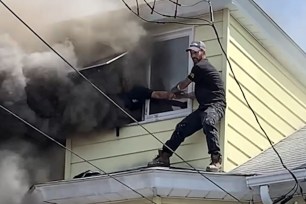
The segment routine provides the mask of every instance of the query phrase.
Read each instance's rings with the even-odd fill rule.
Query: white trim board
[[[175,169],[161,167],[143,168],[110,174],[114,177],[143,195],[150,199],[154,197],[190,199],[206,200],[235,201],[232,197],[215,185],[211,183],[208,179],[213,181],[242,202],[260,202],[259,187],[264,185],[268,185],[270,189],[270,194],[272,198],[276,198],[288,192],[294,184],[293,179],[289,173],[285,171],[262,175],[250,175],[219,173],[209,173],[204,171],[200,171],[207,179],[202,176],[196,171],[188,169]],[[52,182],[33,186],[25,197],[26,201],[33,204],[40,204],[44,202],[58,204],[67,203],[81,203],[86,204],[124,201],[138,199],[143,199],[137,194],[115,180],[106,175],[92,177]],[[306,189],[306,169],[291,170],[296,176],[302,187]]]
[[[209,200],[214,199],[226,201],[233,201],[234,199],[228,195],[197,172],[192,170],[174,169],[159,167],[153,168],[146,168],[138,170],[134,170],[111,174],[111,175],[150,199],[155,196],[173,198],[188,198]],[[34,185],[27,195],[27,200],[30,200],[33,204],[45,202],[52,203],[80,203],[80,201],[85,204],[127,200],[140,199],[141,196],[132,191],[115,180],[105,175],[100,176],[64,181],[52,182],[40,185]],[[248,201],[252,198],[250,189],[246,186],[245,176],[241,175],[218,173],[209,173],[202,171],[202,174],[213,181],[240,200],[244,201]]]

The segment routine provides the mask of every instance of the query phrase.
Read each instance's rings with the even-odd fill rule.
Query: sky
[[[291,0],[290,1],[286,0],[253,0],[281,27],[306,53],[306,0]]]

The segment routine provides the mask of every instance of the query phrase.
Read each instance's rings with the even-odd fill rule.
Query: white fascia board
[[[290,183],[294,182],[294,180],[291,174],[287,171],[282,171],[274,173],[270,174],[267,174],[255,176],[247,177],[246,180],[247,185],[252,188],[255,187],[259,187],[264,185],[281,184]],[[298,181],[306,181],[306,169],[300,169],[298,170],[292,170],[292,172],[296,177]]]
[[[240,22],[247,28],[251,25],[252,27],[252,32],[256,32],[256,35],[259,35],[261,39],[265,41],[263,44],[264,47],[271,52],[274,57],[287,68],[290,73],[298,79],[298,81],[306,87],[306,71],[305,67],[306,61],[306,55],[304,51],[281,29],[259,6],[252,0],[233,0],[233,4],[230,9],[244,19],[244,22]]]
[[[195,171],[181,170],[176,170],[165,168],[151,168],[146,170],[138,171],[126,172],[118,174],[113,174],[112,176],[149,198],[158,195],[162,197],[177,197],[188,198],[233,200],[222,190]],[[130,199],[138,199],[142,197],[108,176],[99,176],[96,177],[55,182],[34,186],[28,194],[28,200],[35,200],[41,202],[59,203],[63,201],[72,203],[80,199],[85,203],[105,201],[106,202]],[[246,183],[245,176],[241,175],[234,175],[202,172],[202,174],[239,199],[251,200],[251,192]]]

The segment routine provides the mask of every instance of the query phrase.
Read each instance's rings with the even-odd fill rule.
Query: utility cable
[[[235,74],[228,56],[222,45],[221,40],[220,42],[220,37],[216,28],[214,24],[214,17],[213,10],[211,2],[211,0],[209,0],[210,14],[212,25],[211,25],[217,38],[218,43],[229,65],[229,67],[233,75],[233,77],[239,88],[248,107],[251,111],[255,118],[256,122],[267,139],[271,146],[273,150],[276,154],[280,161],[283,168],[287,170],[293,178],[295,182],[295,184],[293,188],[285,195],[287,195],[294,189],[295,189],[295,190],[293,194],[295,194],[298,188],[299,187],[300,192],[303,197],[303,190],[298,181],[296,177],[293,173],[284,163],[282,158],[278,152],[275,148],[273,144],[273,143],[264,129],[261,124],[258,118],[256,113],[252,107],[247,99],[245,94]],[[296,189],[294,188],[296,187],[297,187]]]
[[[139,195],[143,198],[149,201],[154,204],[158,204],[156,203],[134,189],[121,181],[115,177],[106,172],[99,167],[88,160],[84,158],[70,149],[65,146],[50,136],[46,133],[42,131],[41,130],[30,123],[13,112],[2,105],[0,103],[0,108],[2,109],[16,118],[20,121],[33,129],[53,142],[77,157],[83,161],[87,163],[97,169],[101,172],[102,172],[109,177],[115,180],[135,193]]]
[[[0,103],[0,108],[4,110],[15,117],[19,120],[35,130],[55,143],[79,158],[83,161],[89,164],[105,174],[131,190],[139,195],[143,198],[149,201],[154,204],[158,204],[153,201],[149,199],[134,189],[119,180],[106,172],[100,168],[84,158],[74,152],[70,149],[69,149],[42,131],[17,115],[2,105]],[[80,72],[72,65],[62,56],[54,49],[40,36],[27,24],[1,0],[0,1],[6,9],[7,9],[23,24],[37,37],[50,49],[58,56],[68,65],[73,69],[85,80],[89,83],[104,96],[112,102],[113,102],[117,107],[122,108],[118,105],[109,97],[95,85],[89,80]]]
[[[206,19],[197,17],[188,17],[178,16],[177,14],[178,4],[174,4],[176,5],[175,12],[176,13],[172,16],[173,15],[164,14],[155,10],[149,3],[147,0],[143,0],[148,7],[155,13],[163,17],[172,18],[191,20],[198,20],[206,22],[205,24],[201,23],[203,24],[190,24],[193,25],[211,25],[212,22]],[[121,0],[123,1],[125,0]],[[177,21],[176,23],[178,23]]]
[[[216,28],[214,24],[214,18],[212,5],[211,0],[208,0],[210,16],[210,24],[212,27],[216,35],[218,43],[220,46],[222,51],[225,56],[228,63],[231,71],[233,75],[235,81],[238,85],[241,92],[245,101],[246,101],[248,108],[250,109],[254,116],[257,123],[269,142],[274,152],[275,152],[279,159],[283,167],[284,168],[288,171],[295,181],[295,185],[293,187],[286,195],[287,195],[295,189],[296,190],[292,193],[295,194],[299,186],[299,188],[300,192],[303,197],[303,190],[298,181],[296,177],[292,172],[292,171],[287,168],[282,159],[280,155],[275,148],[272,141],[271,140],[268,136],[266,132],[259,121],[257,116],[254,110],[250,105],[240,84],[235,75],[230,61],[224,49],[220,40],[220,38]],[[180,17],[175,15],[171,16],[160,13],[156,11],[154,12],[158,14],[165,17]],[[152,8],[149,3],[145,0],[144,1],[148,6],[148,7]],[[173,2],[172,0],[168,0],[171,2],[175,4],[179,3],[177,2]],[[209,21],[205,20],[207,22],[209,22]],[[143,17],[138,16],[141,18]],[[306,200],[306,198],[303,199]],[[196,19],[199,20],[201,19]]]
[[[154,10],[155,10],[156,0],[154,0],[153,5],[151,10],[151,14],[153,14]],[[138,8],[139,10],[139,5]]]
[[[216,186],[224,192],[236,200],[240,203],[242,203],[241,201],[222,187],[215,182],[200,171],[192,166],[191,164],[184,160],[181,156],[176,153],[169,147],[165,144],[158,138],[146,128],[141,124],[132,116],[119,105],[105,93],[101,90],[72,65],[62,56],[53,48],[24,21],[12,10],[1,0],[0,1],[4,6],[7,9],[24,25],[38,38],[51,50],[57,55],[70,67],[80,76],[86,81],[95,89],[106,98],[114,105],[118,108],[131,119],[139,126],[152,136],[158,141],[166,147],[174,154],[190,167],[199,174],[206,179]],[[3,107],[2,105],[1,108]]]
[[[176,0],[175,8],[175,12],[174,17],[175,19],[177,17],[178,7],[178,0]]]
[[[136,0],[137,10],[137,15],[140,15],[139,3],[138,0]]]
[[[125,0],[121,0],[128,10],[130,10],[132,13],[143,21],[148,23],[159,24],[172,24],[187,25],[191,26],[196,25],[200,26],[205,25],[210,25],[210,23],[195,23],[197,24],[193,23],[194,24],[187,23],[176,21],[156,21],[148,20],[143,17],[139,15],[137,15],[137,12],[136,12],[127,4]],[[192,18],[190,19],[198,20],[203,20],[205,19],[197,18]],[[173,17],[171,16],[167,16],[168,15],[162,14],[165,15],[164,17]],[[181,17],[179,18],[184,18],[185,20],[185,17]],[[187,18],[189,19],[190,18],[186,17]]]
[[[212,27],[217,36],[217,39],[218,43],[221,47],[222,51],[225,56],[228,63],[231,71],[233,75],[233,77],[235,81],[238,85],[241,92],[245,101],[246,101],[248,108],[250,109],[254,116],[257,123],[267,139],[271,146],[273,150],[277,155],[282,165],[291,175],[295,181],[295,185],[294,186],[290,191],[290,192],[296,187],[298,182],[297,179],[293,173],[287,168],[283,162],[283,161],[277,150],[275,148],[272,141],[271,140],[268,136],[266,132],[263,128],[258,118],[256,113],[252,107],[250,105],[240,84],[234,73],[232,66],[224,49],[220,41],[220,39],[215,26],[213,23]],[[296,193],[296,190],[295,191]]]
[[[206,0],[201,0],[193,4],[187,5],[188,4],[184,4],[177,2],[172,1],[174,0],[167,0],[170,2],[174,4],[176,4],[181,7],[193,7],[201,3],[206,2],[208,1]]]

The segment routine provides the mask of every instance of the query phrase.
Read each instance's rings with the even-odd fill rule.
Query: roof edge
[[[118,180],[150,199],[155,196],[172,198],[181,197],[183,198],[214,199],[226,201],[233,201],[233,198],[225,193],[222,189],[210,182],[209,180],[213,181],[228,192],[235,196],[240,200],[248,201],[252,198],[252,194],[246,183],[246,176],[220,173],[201,173],[209,179],[203,178],[197,171],[173,169],[158,167],[156,168],[149,168],[141,170],[131,171],[112,175],[109,177],[105,175],[93,177],[46,183],[47,184],[35,185],[29,192],[27,197],[36,199],[42,202],[47,202],[56,203],[56,201],[68,201],[73,203],[76,200],[81,200],[88,204],[93,199],[98,199],[105,202],[117,201],[129,199],[139,199],[142,197],[117,181]],[[234,182],[235,188],[232,187]]]
[[[284,170],[285,171],[279,171],[274,173],[261,175],[247,177],[246,180],[248,186],[252,188],[253,187],[258,187],[264,185],[278,184],[282,184],[290,182],[293,182],[294,180],[292,176],[289,172]],[[297,170],[292,170],[291,172],[294,174],[298,181],[306,181],[306,169],[299,169]]]
[[[266,47],[279,62],[285,65],[285,66],[292,75],[296,77],[301,84],[306,87],[306,70],[304,66],[306,63],[306,53],[275,23],[253,0],[245,0],[241,1],[237,0],[233,0],[233,4],[228,8],[231,10],[237,11],[246,18],[246,22],[239,22],[243,25],[250,24],[255,28],[261,32],[257,33],[267,41],[272,46],[276,48],[272,50]]]

